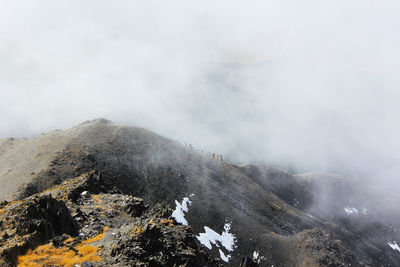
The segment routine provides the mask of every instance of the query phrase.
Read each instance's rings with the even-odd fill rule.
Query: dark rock
[[[241,262],[239,267],[258,267],[259,265],[256,261],[248,257],[244,257],[246,258],[243,258]]]

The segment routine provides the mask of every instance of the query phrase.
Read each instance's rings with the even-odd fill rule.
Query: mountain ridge
[[[107,189],[102,193],[134,195],[141,198],[152,207],[163,201],[174,207],[186,197],[192,202],[184,216],[196,236],[203,232],[206,226],[221,234],[228,223],[235,238],[235,248],[231,252],[217,243],[211,245],[210,253],[215,257],[220,257],[220,252],[230,256],[229,266],[238,265],[243,257],[258,253],[261,266],[358,266],[395,266],[400,259],[400,253],[390,248],[387,243],[400,239],[396,229],[400,216],[393,208],[400,203],[398,196],[393,196],[392,204],[387,203],[383,193],[369,189],[352,179],[316,173],[312,174],[293,175],[267,165],[237,165],[215,160],[171,140],[141,128],[121,126],[104,119],[85,122],[68,130],[51,132],[32,139],[0,139],[0,200],[22,200],[65,182],[69,179],[93,171],[101,173]],[[346,208],[355,214],[346,214]],[[369,210],[363,213],[367,206]]]

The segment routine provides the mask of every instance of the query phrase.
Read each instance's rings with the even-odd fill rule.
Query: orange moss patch
[[[79,248],[77,253],[71,249],[66,247],[56,248],[50,244],[46,244],[38,247],[34,250],[29,250],[27,254],[23,256],[18,256],[17,267],[28,267],[51,266],[73,266],[80,263],[87,262],[97,262],[101,260],[101,257],[97,255],[98,247],[90,246],[86,246]]]
[[[165,219],[161,221],[161,224],[165,224],[164,225],[168,224],[168,226],[173,226],[173,221],[170,219]]]
[[[136,226],[132,228],[131,233],[135,234],[134,235],[143,233],[144,231],[143,227],[141,226]]]
[[[23,202],[20,200],[15,200],[10,202],[5,206],[9,207],[17,204],[21,204]]]
[[[18,267],[29,267],[52,266],[64,266],[69,267],[85,262],[96,262],[101,261],[101,257],[97,254],[99,250],[98,246],[87,245],[100,240],[103,239],[109,227],[105,227],[102,233],[96,236],[82,242],[74,247],[75,248],[65,247],[56,248],[50,244],[46,244],[38,247],[34,250],[30,250],[24,255],[18,257],[17,264]],[[69,238],[64,241],[64,244],[70,243],[74,241],[74,238]]]
[[[282,209],[280,206],[275,203],[272,203],[271,206],[273,209],[281,211]]]

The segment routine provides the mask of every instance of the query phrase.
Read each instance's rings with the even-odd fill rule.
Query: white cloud
[[[399,188],[395,181],[400,167],[399,116],[400,78],[396,71],[400,68],[399,5],[398,1],[346,0],[326,1],[202,1],[197,3],[182,1],[117,1],[9,1],[0,3],[0,136],[30,136],[57,128],[66,128],[95,117],[105,117],[120,123],[141,126],[212,151],[218,151],[234,160],[290,162],[303,169],[340,170],[371,178],[384,184]],[[234,66],[220,64],[226,62],[264,62],[256,65]]]

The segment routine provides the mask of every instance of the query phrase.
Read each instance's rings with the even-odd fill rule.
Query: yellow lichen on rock
[[[77,264],[85,262],[97,262],[101,260],[101,257],[97,255],[98,247],[90,246],[85,246],[78,248],[78,252],[66,247],[56,248],[52,244],[48,244],[37,247],[35,250],[29,250],[26,255],[18,257],[17,266],[20,267],[53,266],[64,266],[68,267]]]
[[[99,250],[99,246],[88,245],[102,239],[103,239],[109,227],[105,227],[102,233],[94,237],[88,239],[78,244],[74,248],[69,247],[65,247],[56,248],[51,244],[47,244],[40,246],[33,250],[29,250],[26,254],[18,257],[17,264],[18,267],[25,267],[54,266],[63,266],[68,267],[85,262],[98,262],[103,259],[98,255]],[[63,242],[64,244],[73,242],[74,238],[69,238]]]
[[[173,226],[173,221],[170,219],[165,219],[161,221],[161,224],[171,226]]]
[[[139,225],[140,226],[136,226],[132,228],[131,232],[134,236],[138,234],[142,234],[144,231],[143,227]]]

